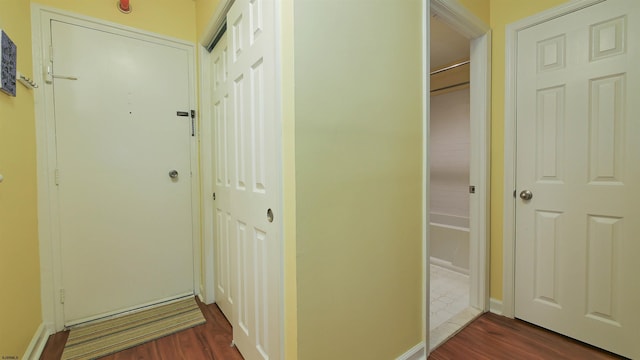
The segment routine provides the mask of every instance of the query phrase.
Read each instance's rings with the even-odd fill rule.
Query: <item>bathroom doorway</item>
[[[479,270],[471,265],[470,251],[471,247],[470,224],[471,217],[470,204],[475,188],[471,181],[471,73],[471,41],[442,20],[435,11],[430,17],[430,121],[429,152],[430,156],[429,215],[430,317],[430,348],[434,349],[484,311],[470,300],[472,276],[486,276],[472,272]]]

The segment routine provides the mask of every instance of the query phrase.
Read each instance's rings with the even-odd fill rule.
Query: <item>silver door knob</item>
[[[177,170],[172,170],[169,172],[169,176],[171,179],[175,179],[179,177],[178,176],[179,174]]]
[[[533,196],[533,193],[529,190],[522,190],[519,195],[522,200],[531,200]]]

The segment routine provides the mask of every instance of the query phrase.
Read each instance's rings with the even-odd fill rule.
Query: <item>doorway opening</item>
[[[451,323],[465,324],[481,312],[470,306],[470,265],[470,234],[469,230],[470,166],[470,42],[433,13],[430,24],[431,49],[430,56],[430,136],[429,141],[430,163],[429,243],[430,257],[430,330],[434,339],[445,338],[457,329]]]
[[[489,275],[488,246],[489,214],[490,82],[490,32],[488,26],[465,8],[448,0],[431,0],[429,22],[429,71],[430,96],[429,100],[428,185],[429,196],[426,210],[428,239],[429,301],[429,349],[433,350],[489,308]]]

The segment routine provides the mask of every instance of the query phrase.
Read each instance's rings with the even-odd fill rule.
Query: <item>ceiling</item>
[[[470,55],[470,44],[469,40],[458,33],[445,23],[436,15],[432,15],[430,27],[431,31],[430,58],[432,71],[455,61],[463,59],[468,59]]]

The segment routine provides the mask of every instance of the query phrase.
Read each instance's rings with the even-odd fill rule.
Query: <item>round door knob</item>
[[[267,211],[267,219],[269,223],[273,222],[274,218],[274,216],[273,211],[269,208]]]
[[[522,190],[519,195],[522,200],[531,200],[533,196],[533,193],[529,190]]]
[[[169,172],[169,176],[171,179],[175,179],[179,177],[178,176],[179,174],[177,170],[172,170]]]

